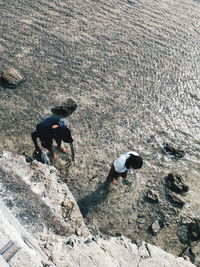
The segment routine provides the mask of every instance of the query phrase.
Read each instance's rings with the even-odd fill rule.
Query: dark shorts
[[[42,147],[47,148],[47,149],[51,147],[53,143],[53,139],[44,139],[40,138],[40,140]]]
[[[115,165],[112,165],[109,173],[108,176],[110,179],[118,179],[119,177],[126,178],[127,176],[127,172],[121,173],[116,172],[114,166]]]

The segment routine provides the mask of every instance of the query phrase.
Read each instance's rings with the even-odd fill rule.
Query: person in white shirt
[[[117,179],[120,177],[125,178],[123,179],[127,178],[127,174],[130,169],[139,169],[141,168],[143,164],[143,160],[142,159],[137,152],[131,151],[122,155],[115,160],[112,165],[109,173],[106,180],[107,183],[111,183],[115,184],[117,183]]]

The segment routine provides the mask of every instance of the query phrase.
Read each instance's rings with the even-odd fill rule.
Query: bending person
[[[40,141],[42,146],[42,147],[47,148],[50,153],[52,160],[56,160],[55,154],[53,150],[53,140],[55,140],[57,144],[58,149],[62,151],[62,152],[66,152],[68,150],[63,146],[62,145],[62,141],[68,143],[72,143],[74,140],[73,135],[72,137],[71,132],[67,126],[65,120],[53,115],[46,118],[37,124],[36,129],[31,135],[32,137],[33,142],[37,151],[40,151],[40,148],[38,144],[38,137]]]
[[[126,178],[127,178],[127,174],[130,169],[139,169],[142,167],[143,163],[143,161],[141,157],[135,152],[131,151],[122,155],[115,160],[112,165],[106,181],[108,183],[112,182],[110,183],[116,184],[119,177]]]

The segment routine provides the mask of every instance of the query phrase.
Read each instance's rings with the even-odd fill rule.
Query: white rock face
[[[138,245],[134,244],[128,239],[124,237],[111,238],[107,239],[97,236],[92,236],[85,225],[77,204],[66,184],[60,183],[59,174],[55,167],[44,165],[38,162],[27,163],[23,156],[18,156],[8,152],[4,152],[0,159],[0,200],[10,207],[9,211],[4,204],[0,203],[0,248],[4,246],[9,240],[16,242],[21,248],[12,258],[9,262],[9,265],[13,267],[23,267],[27,266],[34,267],[51,266],[66,267],[120,267],[191,267],[195,265],[183,259],[167,253],[158,247],[144,243]],[[8,265],[4,260],[1,267]],[[14,219],[15,215],[19,220]]]

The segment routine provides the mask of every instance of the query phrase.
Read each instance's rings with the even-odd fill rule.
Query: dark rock
[[[174,174],[169,173],[167,177],[165,178],[166,182],[166,186],[171,190],[174,192],[179,193],[184,193],[188,191],[189,189],[189,187],[183,183],[181,176],[177,175],[178,174],[172,175]]]
[[[72,99],[70,98],[68,99],[64,102],[63,102],[59,105],[52,108],[51,110],[53,114],[61,116],[66,117],[73,113],[76,110],[77,106],[76,102]]]
[[[149,190],[146,195],[146,198],[151,201],[154,202],[159,202],[159,197],[157,192],[153,190]]]
[[[188,231],[188,227],[187,225],[183,225],[179,230],[177,233],[178,236],[181,243],[185,244],[189,244],[190,242],[189,234]]]
[[[9,85],[16,86],[20,84],[24,79],[23,77],[16,69],[12,68],[9,68],[5,70],[1,75],[1,80],[4,82]]]
[[[190,239],[191,241],[195,241],[200,240],[200,221],[197,221],[197,220],[189,224],[189,233]]]
[[[168,194],[168,198],[171,203],[176,206],[182,208],[185,203],[185,202],[182,196],[180,195],[175,194],[177,193],[169,192]]]
[[[66,245],[68,245],[72,247],[74,247],[75,243],[76,243],[76,239],[72,238],[69,238],[66,243]]]
[[[166,154],[168,154],[174,157],[178,158],[182,158],[185,154],[185,152],[179,149],[177,149],[166,143],[164,143],[163,146],[163,152]]]

